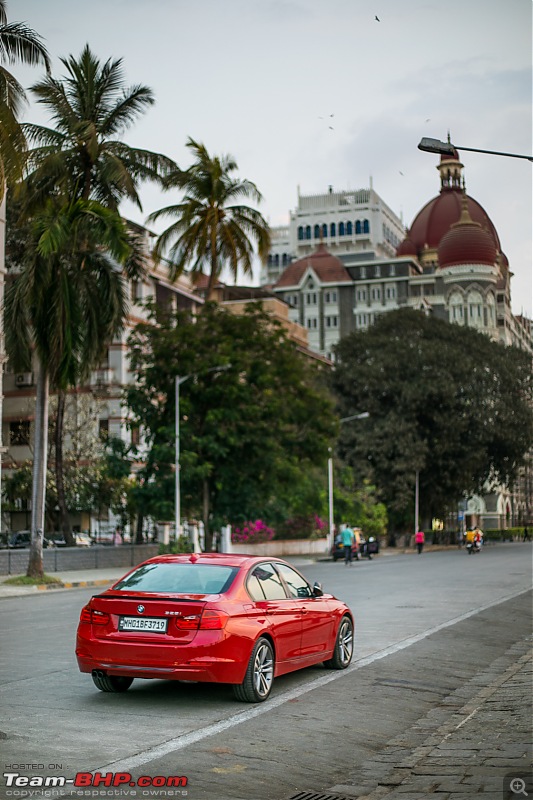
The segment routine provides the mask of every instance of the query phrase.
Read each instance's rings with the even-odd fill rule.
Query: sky
[[[58,79],[66,73],[59,57],[78,56],[86,42],[101,60],[122,58],[126,85],[145,84],[154,91],[157,103],[124,134],[125,143],[169,155],[184,169],[192,162],[185,144],[189,137],[203,143],[212,155],[231,154],[238,164],[238,177],[254,181],[264,198],[259,208],[271,226],[287,224],[299,194],[325,193],[330,185],[340,191],[372,187],[408,227],[420,209],[439,192],[438,156],[416,149],[423,135],[445,140],[449,132],[454,145],[528,155],[532,152],[532,0],[446,0],[446,4],[421,0],[112,0],[8,0],[8,20],[26,22],[42,36],[52,57],[54,74]],[[532,164],[526,160],[462,151],[467,192],[483,206],[494,223],[512,270],[512,311],[532,317]],[[147,184],[141,190],[143,213],[127,203],[120,210],[129,218],[144,224],[148,214],[179,199]],[[26,88],[40,78],[40,71],[17,67],[14,72]],[[49,125],[44,110],[29,104],[25,120]],[[159,233],[163,225],[149,227]]]

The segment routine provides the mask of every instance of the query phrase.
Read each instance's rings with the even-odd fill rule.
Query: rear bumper
[[[197,636],[194,645],[188,644],[184,646],[164,644],[141,645],[137,643],[107,642],[78,634],[76,649],[76,658],[81,672],[90,673],[94,670],[101,670],[107,674],[141,678],[200,681],[238,684],[243,682],[253,642],[246,639],[241,640],[236,637],[225,637],[216,631],[218,641],[213,641],[214,632],[210,632],[211,642],[203,641],[201,636]]]

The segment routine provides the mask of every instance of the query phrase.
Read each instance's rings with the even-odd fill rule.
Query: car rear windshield
[[[227,590],[231,584],[238,568],[227,566],[203,564],[173,563],[151,563],[140,567],[114,586],[112,590],[172,593],[181,594],[218,594]]]

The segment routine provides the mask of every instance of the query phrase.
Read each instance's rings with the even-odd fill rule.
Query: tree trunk
[[[203,518],[205,539],[204,544],[205,552],[210,552],[212,548],[212,531],[210,530],[209,519],[210,500],[209,481],[206,479],[203,480]]]
[[[47,369],[40,363],[38,367],[37,387],[35,411],[35,434],[32,482],[31,542],[27,576],[37,578],[43,576],[43,542],[45,513],[48,437],[49,389],[49,382]]]
[[[143,532],[144,514],[140,512],[138,515],[137,520],[136,532],[135,541],[136,544],[144,544]]]
[[[57,413],[55,429],[55,467],[57,498],[59,510],[59,526],[62,533],[68,546],[75,546],[76,543],[73,534],[66,502],[64,483],[64,466],[63,439],[64,417],[66,401],[66,392],[60,391],[58,397]]]

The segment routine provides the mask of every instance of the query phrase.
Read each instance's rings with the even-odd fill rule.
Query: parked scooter
[[[379,541],[375,537],[371,536],[367,539],[362,537],[360,541],[359,554],[361,558],[365,557],[371,560],[372,556],[379,553]]]

